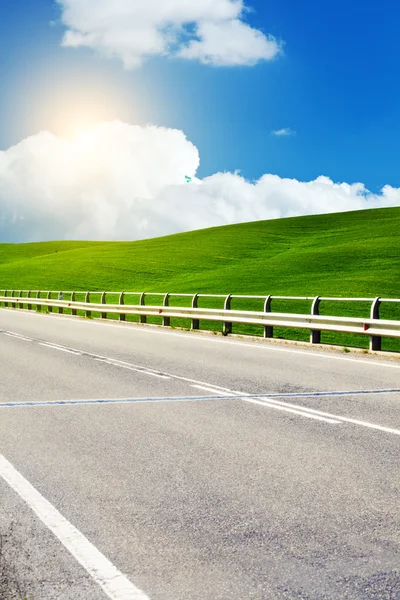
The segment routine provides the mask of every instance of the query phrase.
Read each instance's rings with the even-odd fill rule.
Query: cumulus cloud
[[[57,0],[62,9],[62,19],[67,29],[62,45],[69,47],[89,47],[108,57],[115,57],[123,61],[126,68],[139,67],[146,58],[158,55],[176,56],[218,66],[253,65],[260,61],[273,59],[281,50],[281,45],[274,37],[248,25],[244,19],[248,10],[243,0],[147,0],[143,2],[136,0]]]
[[[254,182],[248,181],[238,173],[218,173],[201,180],[196,177],[199,161],[199,152],[181,131],[150,126],[142,127],[116,122],[97,124],[72,140],[46,132],[30,137],[0,154],[0,241],[34,241],[56,239],[134,240],[207,227],[249,221],[301,215],[400,205],[400,190],[386,185],[379,194],[370,194],[363,184],[334,183],[328,177],[320,177],[308,183],[267,174]]]
[[[283,129],[274,130],[272,131],[272,135],[279,137],[285,137],[292,136],[296,135],[296,131],[295,131],[290,128],[281,128]]]

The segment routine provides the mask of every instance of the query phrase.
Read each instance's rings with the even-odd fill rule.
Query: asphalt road
[[[103,600],[183,600],[274,599],[318,600],[349,599],[400,600],[400,391],[400,361],[316,351],[310,349],[112,323],[42,315],[4,309],[0,311],[0,535],[0,598],[38,600]]]

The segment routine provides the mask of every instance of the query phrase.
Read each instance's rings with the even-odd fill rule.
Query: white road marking
[[[102,363],[132,371],[141,373],[147,375],[166,380],[170,380],[170,377],[167,375],[159,373],[145,367],[141,367],[135,366],[131,364],[109,358],[105,358],[92,354],[88,354],[88,357]]]
[[[309,418],[331,424],[338,425],[342,424],[341,421],[312,414],[302,410],[293,409],[288,406],[287,407],[284,405],[282,406],[271,403],[269,403],[267,399],[265,401],[248,398],[242,398],[240,399],[248,403],[257,404],[269,408],[295,414],[304,417]]]
[[[195,333],[179,333],[171,331],[152,329],[150,327],[140,326],[135,323],[120,324],[98,320],[85,320],[69,316],[61,316],[55,315],[39,314],[32,312],[17,313],[20,317],[22,313],[29,318],[47,318],[52,317],[81,325],[94,326],[101,326],[117,328],[121,331],[125,329],[125,331],[134,330],[148,334],[173,336],[185,340],[194,340],[198,342],[214,343],[245,347],[249,349],[296,354],[316,357],[322,359],[336,360],[348,362],[355,364],[367,364],[371,366],[400,369],[400,365],[397,365],[371,360],[360,359],[352,357],[336,356],[322,352],[318,353],[307,349],[303,350],[297,350],[278,347],[261,343],[255,343],[249,340],[248,342],[240,342],[235,340],[221,339],[216,339],[210,336],[202,336]],[[0,308],[0,311],[7,311],[10,309]]]
[[[251,394],[220,387],[212,384],[177,375],[157,372],[147,368],[111,358],[73,349],[69,349],[51,343],[39,342],[40,345],[49,347],[54,349],[62,349],[74,354],[85,355],[91,358],[108,364],[151,375],[165,379],[173,379],[187,382],[200,389],[228,397],[233,396],[240,397],[242,400],[276,409],[280,405],[282,410],[333,424],[339,424],[345,422],[397,435],[400,435],[400,430],[394,429],[360,420],[353,419],[346,417],[334,415],[313,409],[272,399],[267,396],[263,399],[251,399]],[[243,344],[235,342],[228,342],[221,339],[221,343],[229,343],[254,348],[249,343]],[[377,364],[369,361],[355,361],[370,364]],[[307,352],[310,355],[320,356],[319,354]],[[184,338],[186,336],[179,334],[172,334]],[[328,357],[341,359],[343,357]],[[208,340],[213,342],[219,340]],[[385,364],[383,366],[394,366]],[[304,353],[296,351],[292,351],[298,353]],[[310,416],[311,413],[314,417]]]
[[[215,389],[217,388],[208,387],[200,385],[191,385],[192,388],[198,389],[216,394],[218,395],[221,394],[221,390]],[[233,393],[229,394],[225,393],[224,396],[225,397],[229,396],[230,397],[238,397],[238,395]]]
[[[39,345],[60,351],[75,355],[77,355],[81,356],[83,353],[77,350],[73,350],[66,348],[65,347],[49,343],[39,342]]]
[[[149,376],[150,376],[161,379],[167,380],[171,379],[169,377],[155,373],[147,371],[141,371],[137,369],[130,367],[120,365],[120,368],[124,368],[124,369],[143,373]]]
[[[46,526],[103,590],[108,597],[113,600],[149,600],[148,596],[128,580],[92,543],[58,512],[56,508],[48,501],[18,472],[4,456],[0,455],[0,475],[3,479],[25,502]]]
[[[396,435],[400,435],[400,430],[383,426],[365,421],[325,412],[298,405],[270,399],[271,398],[266,397],[266,402],[271,406],[280,406],[294,408],[303,412],[338,420],[344,423],[348,423],[361,426]],[[244,397],[243,400],[248,401]]]
[[[10,332],[4,332],[4,335],[25,341],[31,342],[33,341],[32,339],[22,335],[16,333]]]

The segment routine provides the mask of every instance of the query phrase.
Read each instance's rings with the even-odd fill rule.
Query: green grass
[[[204,230],[137,242],[53,242],[14,245],[0,244],[0,289],[107,290],[112,291],[187,292],[298,296],[400,297],[400,207],[249,223]],[[346,314],[368,317],[369,307],[365,304],[347,306],[322,303],[321,314],[334,314],[346,310]],[[323,334],[323,342],[365,346],[365,341],[358,337]],[[275,302],[273,310],[309,311],[309,304]],[[382,317],[400,318],[400,307],[383,305]],[[308,340],[308,332],[278,331],[276,335]],[[397,349],[399,345],[396,341],[386,341],[386,348]],[[251,328],[251,332],[260,334],[260,328]],[[235,331],[244,332],[239,325]],[[240,307],[238,302],[231,308]]]

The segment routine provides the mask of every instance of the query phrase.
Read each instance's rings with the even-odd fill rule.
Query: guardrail
[[[0,306],[31,309],[35,307],[39,312],[45,307],[50,313],[56,308],[60,314],[67,310],[74,316],[81,310],[88,317],[92,316],[92,312],[98,313],[105,319],[109,314],[118,315],[123,322],[128,314],[138,316],[140,323],[147,323],[147,317],[161,317],[163,326],[170,326],[172,318],[181,319],[189,319],[193,330],[200,329],[200,321],[214,321],[223,323],[223,332],[226,336],[232,332],[232,324],[257,325],[264,327],[264,338],[274,337],[274,327],[302,329],[310,330],[310,344],[321,344],[321,331],[356,334],[368,337],[370,350],[376,351],[381,350],[383,337],[400,338],[400,320],[380,319],[380,308],[383,303],[400,303],[400,299],[372,298],[351,298],[260,296],[198,294],[186,294],[131,292],[60,292],[37,290],[2,290],[0,294]],[[369,319],[341,316],[326,316],[320,315],[321,302],[358,302],[370,304]],[[292,301],[311,301],[311,310],[309,314],[272,312],[272,303],[277,300]],[[263,311],[245,310],[232,310],[232,302],[239,299],[263,301]],[[204,298],[223,300],[223,308],[199,308],[199,300]],[[191,306],[169,306],[172,298],[189,298]],[[161,303],[148,305],[145,300],[149,298],[163,298]],[[128,296],[136,296],[139,301],[135,304],[125,303]],[[109,296],[118,296],[118,303],[106,303]],[[94,295],[100,296],[100,302],[90,302]],[[76,300],[78,295],[83,296],[83,301]]]

